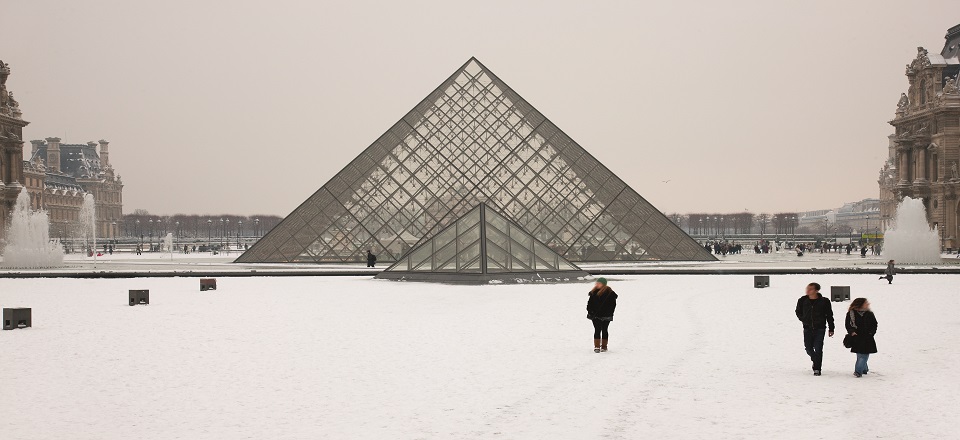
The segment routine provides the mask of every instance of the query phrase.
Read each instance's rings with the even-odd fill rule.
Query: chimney
[[[110,168],[109,157],[109,151],[108,146],[109,142],[104,139],[99,140],[100,149],[99,156],[100,154],[101,163],[104,168]]]
[[[30,159],[33,159],[36,155],[39,150],[39,148],[43,146],[45,141],[41,140],[33,140],[31,141],[32,147]]]
[[[48,144],[47,147],[47,157],[46,164],[47,168],[53,172],[58,173],[60,172],[60,143],[61,139],[56,137],[45,138]]]

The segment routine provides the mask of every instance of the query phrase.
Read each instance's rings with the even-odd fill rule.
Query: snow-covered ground
[[[819,439],[937,439],[957,437],[960,301],[951,275],[900,275],[892,286],[868,276],[820,276],[773,276],[769,289],[754,289],[749,276],[662,276],[610,277],[620,297],[608,353],[592,353],[592,328],[584,313],[587,285],[516,285],[469,287],[379,281],[366,278],[221,278],[218,291],[200,293],[197,279],[72,280],[0,279],[0,305],[33,307],[34,328],[0,332],[0,439],[591,439]],[[854,355],[841,347],[841,333],[826,342],[824,376],[812,377],[793,307],[808,281],[852,286],[852,294],[870,298],[879,321],[878,352],[871,360],[869,377],[852,378]],[[150,288],[152,305],[127,307],[126,289]],[[839,317],[847,303],[833,305]]]

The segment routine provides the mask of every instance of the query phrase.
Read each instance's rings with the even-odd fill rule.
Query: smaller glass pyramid
[[[554,281],[574,280],[588,275],[517,224],[484,203],[480,203],[432,237],[410,251],[397,262],[379,274],[377,278],[386,279],[459,283],[486,283],[496,280],[503,282]]]

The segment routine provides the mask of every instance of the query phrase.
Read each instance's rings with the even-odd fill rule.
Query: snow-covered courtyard
[[[110,280],[0,279],[0,307],[33,307],[33,328],[0,332],[0,439],[588,439],[695,438],[728,439],[949,438],[957,436],[960,305],[953,275],[900,275],[891,287],[871,276],[833,275],[773,276],[770,289],[753,289],[751,276],[609,276],[620,297],[607,353],[593,354],[591,323],[585,319],[586,284],[469,287],[332,277],[220,278],[218,291],[199,292],[197,278],[114,279]],[[824,377],[812,377],[793,307],[809,281],[851,287],[853,297],[868,296],[879,319],[878,354],[871,356],[869,376],[853,378],[854,355],[842,347],[842,315],[849,303],[834,303],[839,332],[825,344]],[[150,306],[127,306],[127,289],[150,289]]]

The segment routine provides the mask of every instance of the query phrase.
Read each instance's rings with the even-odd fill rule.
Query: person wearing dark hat
[[[617,294],[609,287],[606,279],[602,277],[597,279],[594,287],[588,294],[587,313],[587,318],[592,321],[594,328],[594,353],[607,352],[608,334],[608,328],[613,317],[616,305]]]

